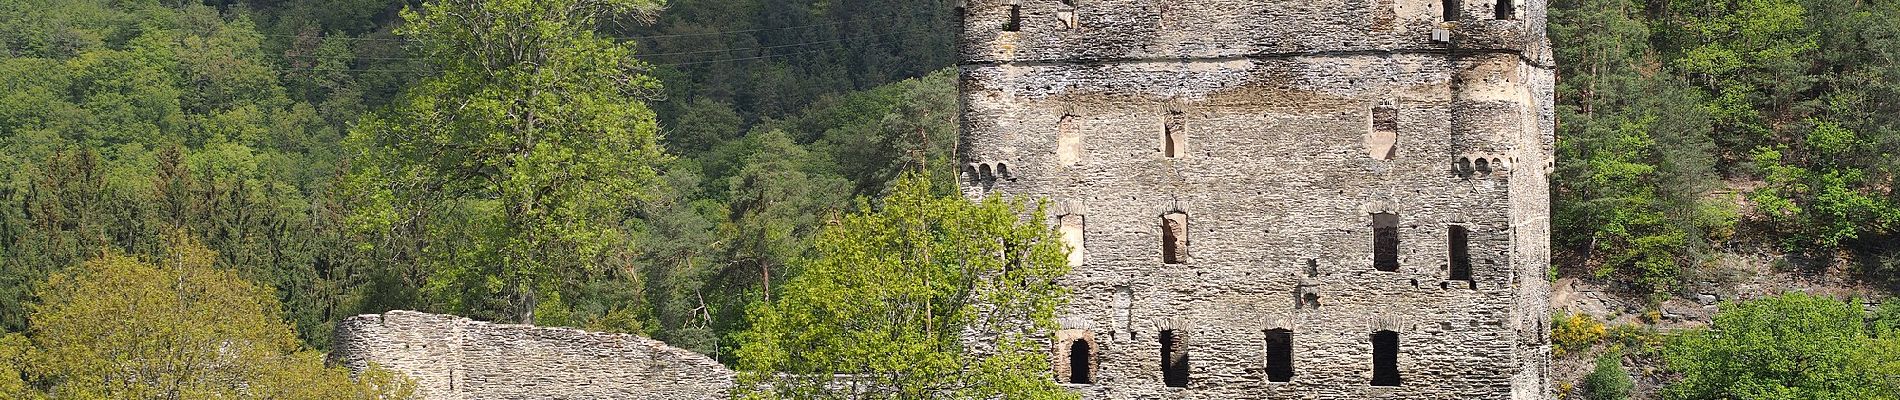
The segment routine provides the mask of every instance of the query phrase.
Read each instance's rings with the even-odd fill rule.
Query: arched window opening
[[[1471,262],[1469,250],[1469,237],[1468,228],[1462,225],[1451,225],[1449,229],[1448,240],[1450,260],[1449,261],[1449,280],[1463,280],[1468,281],[1472,280],[1471,273]]]
[[[979,179],[983,181],[991,181],[995,179],[995,176],[992,169],[991,165],[987,164],[981,164],[979,167],[980,175]]]
[[[1477,173],[1485,175],[1489,175],[1491,172],[1491,164],[1487,159],[1480,158],[1475,161],[1475,169]]]
[[[1370,385],[1377,386],[1401,386],[1401,379],[1398,368],[1398,352],[1399,348],[1398,333],[1388,330],[1381,330],[1372,334],[1373,354],[1373,377]]]
[[[1171,387],[1186,387],[1189,380],[1189,363],[1188,354],[1185,345],[1185,338],[1175,330],[1162,330],[1159,337],[1161,349],[1163,379],[1166,386]]]
[[[1287,329],[1273,329],[1266,331],[1266,368],[1269,381],[1274,382],[1289,382],[1294,374],[1292,348],[1292,332]]]
[[[1498,0],[1498,1],[1495,7],[1495,19],[1502,20],[1511,20],[1515,19],[1516,10],[1515,7],[1514,0]]]
[[[1162,230],[1162,257],[1165,264],[1185,264],[1188,256],[1187,215],[1182,212],[1173,212],[1164,216]]]
[[[1397,271],[1399,267],[1398,255],[1399,249],[1398,215],[1389,213],[1372,214],[1374,233],[1373,247],[1374,255],[1374,266],[1376,270],[1387,272]]]
[[[1074,384],[1091,384],[1090,368],[1093,351],[1088,341],[1079,339],[1071,342],[1068,358],[1070,375],[1067,382]]]
[[[996,168],[997,179],[998,178],[1005,180],[1015,180],[1009,169],[1006,163],[997,163]]]

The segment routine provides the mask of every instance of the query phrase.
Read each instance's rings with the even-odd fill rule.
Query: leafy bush
[[[1622,365],[1623,353],[1619,350],[1612,350],[1601,355],[1596,361],[1594,370],[1585,377],[1584,384],[1587,398],[1591,400],[1623,400],[1628,398],[1633,385],[1632,381],[1627,372]]]
[[[1584,314],[1570,314],[1559,312],[1553,319],[1551,336],[1554,343],[1553,356],[1561,356],[1567,352],[1586,350],[1606,338],[1606,328],[1592,317]]]
[[[1900,399],[1900,339],[1872,337],[1863,312],[1849,302],[1795,293],[1743,303],[1729,303],[1717,314],[1710,329],[1689,332],[1674,338],[1662,352],[1666,368],[1682,377],[1664,392],[1667,399]]]

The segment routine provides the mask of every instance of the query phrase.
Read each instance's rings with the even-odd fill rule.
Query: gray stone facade
[[[1291,0],[966,0],[960,50],[965,194],[1051,198],[1057,206],[1051,215],[1077,253],[1067,283],[1075,295],[1051,341],[1052,377],[1091,398],[1539,399],[1548,397],[1548,177],[1554,142],[1553,63],[1545,33],[1545,1]],[[1396,367],[1396,376],[1375,376],[1375,366]]]
[[[595,333],[572,329],[485,323],[459,317],[393,310],[385,314],[355,316],[338,323],[331,360],[359,371],[373,363],[406,375],[416,382],[421,400],[530,399],[641,399],[674,400],[723,399],[734,383],[734,373],[708,357],[646,338],[622,334]]]

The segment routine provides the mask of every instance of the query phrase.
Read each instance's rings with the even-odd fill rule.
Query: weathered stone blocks
[[[392,310],[386,314],[354,316],[338,323],[331,360],[359,371],[374,363],[413,378],[423,400],[528,399],[649,399],[672,400],[723,399],[734,383],[734,373],[710,358],[648,338],[622,334],[594,333],[574,329],[486,323],[459,317]]]
[[[1075,292],[1061,331],[1050,333],[1054,377],[1071,376],[1068,355],[1076,348],[1092,349],[1090,383],[1068,385],[1090,398],[1535,399],[1548,397],[1548,342],[1542,326],[1548,306],[1548,169],[1554,143],[1553,72],[1544,30],[1546,2],[1403,0],[970,0],[962,6],[963,155],[973,162],[1009,164],[1014,180],[966,179],[966,195],[1043,197],[1068,206],[1050,222],[1087,250],[1064,283]],[[1375,365],[1397,365],[1398,386],[1374,385]],[[1291,379],[1268,354],[1291,347]],[[1395,361],[1374,351],[1388,347],[1380,332],[1396,335]],[[1185,388],[1168,371],[1187,364]]]

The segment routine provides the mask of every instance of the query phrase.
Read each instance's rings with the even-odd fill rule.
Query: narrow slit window
[[[1179,113],[1171,113],[1164,125],[1163,146],[1163,156],[1170,158],[1177,158],[1182,156],[1185,152],[1185,139],[1184,124]]]
[[[1460,225],[1450,225],[1448,240],[1450,260],[1449,271],[1449,280],[1471,281],[1471,262],[1469,250],[1469,233],[1467,227]]]
[[[1161,330],[1159,337],[1161,349],[1161,362],[1164,384],[1169,387],[1187,387],[1189,379],[1189,363],[1188,354],[1185,347],[1185,338],[1175,330]]]
[[[1372,214],[1374,231],[1373,246],[1375,269],[1379,271],[1391,272],[1399,270],[1398,256],[1399,250],[1399,234],[1398,227],[1399,219],[1396,214],[1386,213]]]
[[[1290,382],[1294,374],[1292,347],[1292,332],[1287,329],[1273,329],[1266,331],[1267,348],[1266,353],[1266,364],[1268,379],[1272,382]]]
[[[1461,8],[1462,6],[1459,0],[1442,0],[1443,14],[1443,19],[1448,22],[1453,21],[1457,21],[1461,19]]]
[[[1162,221],[1162,257],[1165,264],[1185,264],[1188,257],[1188,246],[1187,215],[1182,212],[1174,212],[1165,215]]]
[[[1068,358],[1070,375],[1067,382],[1074,384],[1092,384],[1092,379],[1090,372],[1091,360],[1093,352],[1092,347],[1088,341],[1079,339],[1071,342]]]
[[[1381,330],[1372,334],[1373,354],[1373,377],[1370,385],[1377,386],[1401,386],[1401,379],[1398,368],[1398,352],[1399,342],[1397,333],[1389,330]]]
[[[1016,32],[1020,31],[1021,9],[1021,5],[1010,5],[1009,15],[1009,19],[1002,30],[1008,32]]]
[[[1514,0],[1499,0],[1495,6],[1495,19],[1502,20],[1514,20],[1516,12]]]

